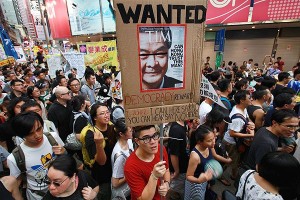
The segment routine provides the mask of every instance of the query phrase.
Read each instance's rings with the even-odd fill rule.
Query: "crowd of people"
[[[297,103],[297,94],[300,88],[300,62],[296,65],[290,73],[284,71],[284,64],[279,56],[277,62],[271,62],[262,68],[251,59],[239,67],[231,61],[217,70],[213,70],[210,66],[208,57],[202,72],[210,82],[224,105],[218,105],[211,98],[203,97],[199,103],[199,118],[173,122],[166,125],[166,138],[161,156],[159,141],[159,128],[155,125],[128,127],[125,122],[123,99],[111,98],[109,94],[111,80],[119,73],[112,67],[111,73],[103,73],[103,69],[99,68],[95,71],[87,66],[83,78],[79,78],[74,67],[67,76],[62,70],[56,70],[56,77],[50,77],[47,66],[42,58],[34,68],[32,63],[15,66],[3,66],[1,71],[0,101],[1,105],[0,122],[0,171],[1,175],[0,192],[4,199],[104,199],[160,199],[161,196],[167,199],[217,199],[213,186],[216,178],[226,186],[230,185],[229,177],[237,182],[237,196],[249,199],[294,199],[299,195],[300,177],[300,149],[298,149],[299,107]],[[206,165],[212,160],[217,160],[222,164],[223,170],[230,169],[230,177],[216,176],[213,170],[206,170]]]

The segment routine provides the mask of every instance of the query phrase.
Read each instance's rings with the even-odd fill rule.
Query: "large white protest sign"
[[[202,78],[200,88],[200,95],[204,97],[208,98],[215,102],[217,104],[227,109],[227,108],[220,99],[218,95],[211,84],[206,77],[202,74]]]
[[[63,53],[64,57],[68,62],[69,63],[71,68],[76,68],[78,76],[81,78],[84,76],[85,67],[84,60],[84,54],[80,53]],[[55,77],[55,71],[59,69],[60,69],[64,70],[66,77],[72,71],[68,70],[69,71],[65,71],[64,66],[65,68],[65,64],[63,67],[62,64],[63,57],[59,54],[55,55],[52,55],[47,58],[48,68],[49,66],[49,72],[50,76]]]

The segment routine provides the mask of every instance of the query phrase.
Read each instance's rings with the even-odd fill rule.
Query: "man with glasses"
[[[140,59],[141,75],[142,90],[156,89],[167,88],[177,88],[182,87],[182,81],[166,76],[166,73],[168,69],[168,52],[171,46],[172,42],[172,33],[169,27],[139,27],[139,47],[140,51],[139,55]]]
[[[72,113],[72,108],[69,102],[71,98],[71,93],[68,89],[67,87],[62,86],[58,86],[55,91],[56,101],[54,101],[53,105],[52,103],[48,111],[48,119],[54,123],[59,133],[59,135],[63,141],[65,141],[67,137],[72,131],[70,126],[69,125],[71,119]]]
[[[153,124],[148,126],[143,126],[135,127],[134,140],[138,146],[135,152],[130,155],[125,164],[124,171],[125,176],[128,184],[131,190],[131,199],[150,199],[159,200],[160,196],[166,196],[169,189],[170,177],[169,167],[168,163],[168,156],[164,147],[163,152],[163,161],[160,161],[160,145],[158,145],[159,138],[159,134]]]
[[[294,136],[294,132],[299,129],[299,120],[297,114],[293,110],[285,109],[280,109],[282,110],[277,110],[273,113],[271,117],[272,125],[268,127],[264,127],[260,129],[256,132],[255,136],[250,148],[246,163],[248,167],[255,170],[257,165],[259,164],[263,156],[268,153],[280,150],[283,151],[290,152],[291,146],[295,147],[297,145],[292,143],[290,145],[284,146],[280,148],[278,147],[279,137],[290,138]]]
[[[22,80],[16,79],[10,82],[11,89],[12,89],[10,94],[5,97],[3,101],[10,100],[11,100],[17,97],[26,96],[23,92],[24,92],[24,85]]]

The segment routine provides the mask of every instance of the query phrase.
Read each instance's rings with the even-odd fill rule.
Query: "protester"
[[[159,149],[162,148],[158,144],[159,134],[153,124],[148,126],[141,126],[135,127],[134,140],[137,144],[138,148],[130,155],[125,164],[124,171],[126,179],[131,191],[131,200],[144,199],[150,199],[159,200],[161,196],[165,197],[169,189],[170,180],[170,176],[168,160],[168,156],[164,147],[163,150],[163,161],[160,161],[160,153]]]
[[[42,200],[57,200],[78,199],[91,200],[95,199],[99,191],[99,187],[95,180],[89,175],[85,172],[80,170],[78,171],[76,167],[76,163],[75,159],[67,155],[60,155],[57,159],[50,163],[48,172],[46,178],[42,181],[47,184],[49,190]]]

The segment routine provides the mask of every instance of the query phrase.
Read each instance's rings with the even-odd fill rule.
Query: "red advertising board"
[[[298,0],[255,0],[253,10],[252,20],[253,22],[258,21],[267,21],[280,20],[299,19],[300,17],[300,1]]]
[[[206,24],[224,24],[240,22],[248,22],[248,18],[250,6],[250,1],[252,0],[208,0],[208,6],[206,18]]]
[[[53,39],[66,38],[70,38],[71,36],[69,21],[68,13],[67,10],[66,1],[64,0],[45,0],[48,17],[50,25],[51,33]]]

